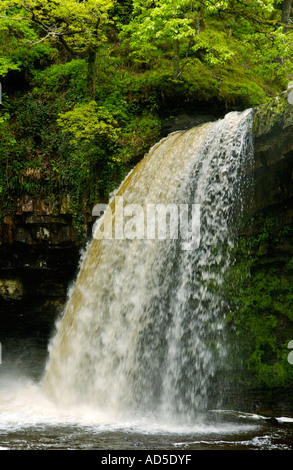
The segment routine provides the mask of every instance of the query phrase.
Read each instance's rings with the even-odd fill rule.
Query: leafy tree
[[[85,104],[76,106],[73,110],[60,114],[57,120],[58,124],[63,128],[65,132],[69,132],[72,136],[71,143],[76,144],[82,141],[85,142],[89,142],[94,140],[98,137],[105,137],[109,140],[115,141],[119,134],[119,130],[117,127],[117,121],[106,108],[97,105],[96,101],[91,101]]]
[[[9,71],[14,70],[20,71],[23,67],[30,68],[37,59],[43,58],[49,56],[51,51],[50,47],[43,44],[39,44],[38,41],[39,37],[36,31],[25,22],[21,20],[17,20],[5,15],[5,17],[0,17],[0,76],[4,77]],[[30,43],[35,45],[28,46]]]
[[[279,2],[272,0],[253,0],[245,1],[224,0],[220,1],[212,0],[162,0],[152,1],[134,0],[132,18],[128,24],[121,26],[121,36],[127,38],[134,58],[143,62],[151,62],[159,52],[168,51],[173,47],[173,75],[176,79],[181,73],[180,61],[188,56],[192,56],[209,65],[224,64],[235,56],[245,43],[249,42],[252,61],[256,56],[258,63],[263,61],[258,51],[271,50],[274,64],[276,56],[284,62],[292,61],[291,40],[286,37],[286,32],[293,32],[293,27],[289,23],[289,16],[291,8],[287,0],[282,4],[282,10],[278,9]],[[264,63],[268,63],[269,60],[265,53]],[[286,31],[283,29],[286,23]]]
[[[41,42],[49,38],[60,43],[73,55],[77,54],[82,55],[87,54],[90,48],[94,47],[101,41],[105,40],[105,34],[102,27],[109,22],[108,11],[113,5],[112,0],[89,0],[80,2],[76,0],[55,0],[51,1],[27,0],[2,0],[0,9],[1,19],[10,19],[28,24],[34,24],[39,35],[38,41]],[[32,38],[31,42],[36,42],[36,38]]]
[[[197,19],[199,12],[189,0],[158,0],[156,3],[151,0],[144,1],[140,0],[133,0],[133,16],[131,21],[122,28],[123,34],[130,35],[130,46],[136,56],[144,61],[148,61],[153,53],[165,44],[172,44],[173,49],[174,69],[174,77],[178,76],[180,72],[179,64],[180,54],[180,43],[183,41],[188,42],[194,37],[196,30]]]
[[[71,58],[76,57],[87,59],[89,69],[88,74],[89,86],[94,97],[94,87],[93,78],[94,66],[96,58],[96,49],[101,42],[106,41],[105,26],[110,23],[109,14],[109,9],[113,7],[113,0],[89,0],[85,1],[71,0],[48,0],[44,1],[36,0],[2,0],[0,7],[0,19],[11,22],[18,22],[25,28],[34,28],[33,34],[27,40],[27,44],[38,44],[48,41],[65,49]]]

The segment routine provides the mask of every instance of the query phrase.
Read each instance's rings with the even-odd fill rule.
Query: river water
[[[58,405],[46,396],[43,391],[44,361],[46,357],[46,348],[33,346],[32,340],[22,340],[11,346],[10,351],[4,350],[0,367],[0,451],[27,451],[41,450],[48,451],[61,450],[66,451],[71,450],[98,451],[98,459],[108,456],[108,451],[116,451],[117,455],[129,455],[126,451],[130,451],[139,459],[140,451],[167,452],[173,455],[188,455],[194,451],[234,450],[243,451],[259,450],[264,451],[278,450],[283,451],[293,450],[293,416],[285,413],[277,417],[278,423],[273,424],[267,421],[268,417],[236,410],[210,410],[196,417],[193,422],[165,421],[155,416],[114,416],[92,407],[83,405],[67,407]],[[30,351],[29,359],[26,351]]]
[[[289,417],[278,417],[279,424],[270,424],[265,418],[258,415],[229,410],[210,410],[190,423],[163,422],[155,416],[116,417],[107,415],[101,410],[93,409],[84,405],[66,408],[58,407],[43,394],[42,387],[37,383],[25,378],[11,378],[7,377],[1,379],[0,404],[0,450],[104,450],[129,451],[150,450],[169,450],[175,454],[197,450],[293,450],[293,419]]]

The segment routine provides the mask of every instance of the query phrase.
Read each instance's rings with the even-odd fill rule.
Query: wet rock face
[[[162,126],[161,133],[162,137],[165,137],[172,132],[190,129],[193,127],[209,122],[217,120],[218,118],[223,117],[223,113],[218,115],[209,113],[196,112],[195,109],[193,113],[189,112],[177,111],[179,110],[173,110],[175,115],[172,115],[172,110],[168,115],[162,117]]]
[[[18,199],[15,214],[4,217],[0,225],[0,342],[6,359],[22,345],[29,339],[30,343],[39,351],[39,345],[43,353],[54,327],[55,320],[62,309],[66,301],[68,286],[75,276],[80,256],[80,252],[90,232],[92,223],[90,213],[85,214],[85,223],[82,229],[82,237],[74,227],[73,219],[67,195],[58,203],[45,201],[40,198],[32,198],[25,194]]]
[[[23,286],[22,282],[18,279],[0,279],[0,294],[3,299],[8,300],[17,300],[22,298],[23,296]]]
[[[290,89],[281,96],[273,100],[268,104],[263,106],[256,110],[254,121],[255,153],[255,209],[258,210],[269,208],[273,211],[282,212],[284,216],[284,223],[293,223],[293,106],[289,95]]]

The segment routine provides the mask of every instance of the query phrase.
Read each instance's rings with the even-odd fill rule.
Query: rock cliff
[[[291,99],[293,92],[289,89],[280,96],[273,99],[269,103],[258,108],[255,113],[254,122],[255,154],[255,210],[269,209],[284,215],[284,223],[292,223],[293,219],[293,206],[292,202],[293,194],[293,104],[291,104]]]
[[[92,221],[90,209],[83,214],[82,234],[75,226],[68,196],[59,197],[60,201],[38,197],[32,197],[27,194],[23,194],[17,199],[14,214],[3,217],[0,227],[0,319],[1,325],[0,336],[4,366],[12,363],[25,363],[31,368],[38,370],[45,358],[47,344],[54,327],[54,323],[66,300],[67,290],[70,283],[74,278],[80,257],[80,252],[90,232]]]

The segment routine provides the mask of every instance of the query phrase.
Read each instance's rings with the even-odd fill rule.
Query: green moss
[[[254,133],[256,137],[260,135],[264,135],[268,133],[275,127],[280,126],[281,128],[285,128],[293,124],[293,107],[288,103],[288,98],[289,90],[283,93],[278,95],[261,105],[256,111],[254,119],[253,128]]]
[[[293,374],[292,366],[288,362],[288,342],[293,339],[293,276],[292,261],[289,255],[277,257],[276,246],[281,243],[293,243],[293,226],[285,226],[275,217],[269,216],[257,221],[257,230],[251,237],[239,240],[235,253],[236,260],[225,281],[225,291],[229,309],[227,320],[228,333],[234,350],[234,367],[241,371],[240,375],[243,382],[251,387],[267,387],[292,386]]]

